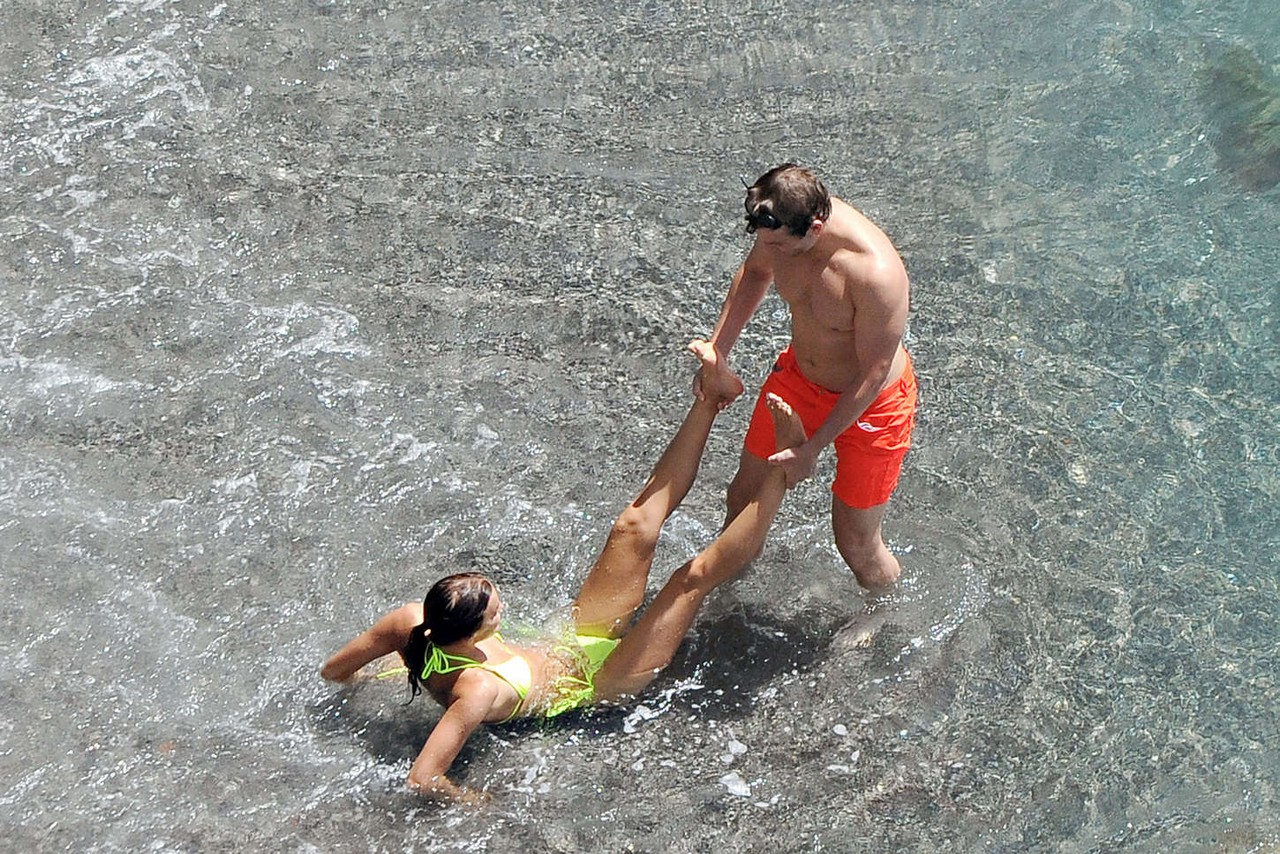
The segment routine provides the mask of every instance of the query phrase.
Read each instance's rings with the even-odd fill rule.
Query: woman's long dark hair
[[[460,573],[442,578],[433,585],[424,599],[424,621],[412,630],[407,644],[401,652],[408,670],[408,681],[411,693],[410,702],[424,689],[422,674],[431,646],[444,646],[470,636],[480,628],[495,588],[492,582],[483,575],[472,573]]]

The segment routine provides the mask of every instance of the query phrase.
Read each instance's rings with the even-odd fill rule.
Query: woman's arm
[[[370,628],[353,639],[325,662],[320,671],[321,678],[336,682],[346,682],[366,664],[388,654],[403,649],[407,643],[412,629],[422,621],[422,604],[409,603],[384,615]]]
[[[479,804],[487,800],[487,794],[459,786],[447,778],[446,773],[471,734],[488,716],[499,696],[496,676],[471,669],[460,674],[453,688],[454,697],[435,726],[410,770],[407,783],[410,789],[428,797]]]

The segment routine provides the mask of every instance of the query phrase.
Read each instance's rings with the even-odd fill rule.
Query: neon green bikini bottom
[[[545,718],[552,718],[569,711],[591,704],[595,699],[594,677],[609,656],[619,646],[620,638],[612,638],[576,635],[576,643],[569,642],[557,647],[557,651],[568,653],[578,664],[581,676],[571,675],[559,677],[552,682],[544,714]]]

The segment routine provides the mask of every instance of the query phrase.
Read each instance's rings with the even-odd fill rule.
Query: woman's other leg
[[[648,576],[662,525],[683,499],[694,482],[711,425],[726,399],[708,384],[707,393],[693,404],[676,434],[658,461],[640,494],[618,517],[594,566],[586,579],[574,605],[575,622],[579,633],[611,637],[621,633],[644,597]],[[718,373],[728,370],[719,363],[714,348],[704,342],[694,342],[690,348],[703,364],[703,369]],[[726,388],[725,382],[715,388]]]
[[[706,596],[720,584],[736,576],[761,550],[766,535],[786,491],[783,469],[773,467],[764,479],[756,493],[709,547],[674,573],[655,600],[624,638],[595,677],[596,695],[599,699],[611,699],[636,693],[648,684],[660,670],[667,666],[685,636]],[[779,450],[803,443],[806,438],[800,421],[787,404],[775,395],[769,395],[768,404],[774,419]]]

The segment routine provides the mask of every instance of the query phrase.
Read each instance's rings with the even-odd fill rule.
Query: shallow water
[[[0,272],[0,550],[2,685],[0,817],[18,849],[594,850],[1261,851],[1280,846],[1277,621],[1280,198],[1228,168],[1204,70],[1225,44],[1243,46],[1270,66],[1280,52],[1280,21],[1261,3],[913,3],[605,4],[265,3],[24,1],[0,5]],[[681,345],[709,329],[742,252],[739,180],[789,158],[812,166],[895,237],[914,279],[910,344],[923,390],[917,440],[885,529],[906,573],[887,601],[864,601],[830,545],[824,484],[792,491],[762,559],[710,605],[670,672],[635,706],[479,734],[464,753],[458,776],[498,794],[481,814],[420,804],[400,784],[436,712],[387,685],[337,693],[314,675],[324,657],[379,613],[449,571],[478,566],[505,584],[515,621],[535,625],[562,612],[608,527],[681,415],[692,366]],[[655,583],[714,535],[747,413],[739,404],[716,427],[697,488],[667,530]],[[734,353],[736,365],[754,384],[786,335],[784,308],[771,298]]]

